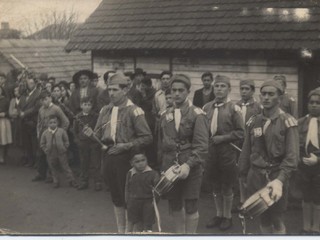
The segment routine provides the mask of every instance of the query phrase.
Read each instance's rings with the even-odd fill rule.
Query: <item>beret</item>
[[[262,88],[267,86],[271,86],[279,90],[282,95],[283,93],[283,89],[281,85],[276,81],[272,80],[268,80],[266,81],[262,84],[260,88],[260,93],[262,89]]]
[[[230,78],[224,75],[217,75],[215,78],[214,84],[218,83],[220,82],[225,83],[230,87],[231,87]]]
[[[309,92],[308,97],[309,99],[312,95],[316,95],[320,96],[320,88],[319,87],[315,89],[314,89]]]
[[[116,73],[109,77],[108,81],[108,85],[127,85],[128,83],[127,79],[129,78],[127,77],[121,72],[117,73]]]
[[[240,86],[244,85],[248,85],[253,87],[254,88],[255,88],[255,84],[253,80],[241,80],[240,82]]]
[[[181,82],[185,84],[188,90],[189,90],[191,86],[191,82],[190,78],[186,75],[182,74],[175,74],[172,78],[171,85],[171,87],[173,83],[176,82]]]

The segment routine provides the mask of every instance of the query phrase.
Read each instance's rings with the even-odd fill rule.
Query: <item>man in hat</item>
[[[282,87],[283,91],[283,93],[280,98],[280,103],[279,107],[285,112],[289,113],[291,115],[296,118],[298,117],[297,107],[296,100],[286,92],[287,83],[286,82],[286,77],[283,75],[276,75],[275,77],[274,75],[274,80],[278,82]]]
[[[239,160],[240,176],[247,185],[247,194],[250,196],[262,188],[267,187],[271,188],[271,198],[276,202],[260,216],[260,228],[262,233],[269,234],[273,233],[280,234],[286,233],[286,229],[283,220],[283,214],[286,209],[288,190],[288,181],[292,172],[296,169],[299,155],[299,140],[297,122],[290,114],[286,113],[279,108],[279,102],[280,98],[283,93],[283,88],[277,81],[271,80],[263,83],[260,89],[261,97],[261,102],[263,106],[263,112],[250,118],[246,125],[246,135],[241,154]]]
[[[232,227],[232,216],[231,212],[233,199],[233,185],[237,179],[237,169],[236,164],[237,156],[237,152],[231,144],[236,141],[241,141],[244,136],[244,124],[242,119],[240,107],[230,101],[229,94],[231,90],[230,78],[222,75],[217,75],[215,79],[214,91],[216,99],[206,104],[203,109],[206,113],[210,128],[209,151],[209,157],[207,161],[206,178],[211,180],[213,184],[213,191],[216,210],[216,216],[209,220],[207,224],[207,228],[219,227],[220,230],[226,230]]]
[[[194,94],[193,103],[196,106],[201,108],[207,103],[213,100],[214,100],[215,97],[213,89],[213,84],[212,86],[213,80],[213,76],[211,72],[206,72],[202,74],[201,79],[203,84],[203,88],[196,90]]]
[[[298,176],[299,182],[302,187],[301,189],[303,193],[302,209],[303,225],[302,233],[309,234],[313,233],[318,235],[320,232],[320,148],[319,144],[320,140],[320,130],[319,126],[320,116],[320,89],[315,89],[310,92],[308,96],[308,110],[309,114],[298,120],[298,125],[300,140],[300,156]]]
[[[97,97],[99,93],[97,88],[92,87],[90,83],[93,77],[93,75],[92,71],[88,70],[81,70],[74,74],[73,78],[73,82],[75,82],[77,87],[72,93],[69,100],[69,104],[71,111],[75,114],[79,114],[77,113],[81,112],[80,101],[82,98],[87,97],[91,98],[93,101],[93,106],[92,110],[97,112]]]
[[[143,110],[135,105],[127,97],[128,86],[126,77],[121,73],[117,73],[110,77],[107,85],[111,103],[101,109],[97,122],[94,134],[91,128],[86,128],[84,133],[88,136],[95,134],[102,141],[110,147],[104,152],[103,162],[103,174],[105,181],[109,184],[119,234],[124,233],[126,224],[125,209],[125,190],[126,174],[131,167],[130,160],[135,153],[141,153],[146,146],[152,143],[152,135],[145,118]]]
[[[199,217],[198,206],[201,182],[203,173],[203,164],[207,156],[208,148],[208,127],[204,112],[199,108],[192,105],[191,101],[187,98],[190,92],[191,83],[188,76],[182,74],[178,74],[172,77],[171,88],[172,94],[174,101],[174,106],[166,110],[162,115],[160,119],[160,125],[158,154],[161,164],[161,170],[165,171],[176,163],[180,165],[178,171],[178,180],[173,187],[166,195],[169,202],[169,211],[173,219],[175,232],[180,234],[187,233],[195,233],[197,229]]]
[[[146,73],[140,68],[136,68],[134,74],[132,75],[133,79],[133,80],[132,84],[127,94],[128,98],[135,104],[138,106],[141,106],[142,96],[141,92],[139,90],[141,83],[142,79],[146,76]]]

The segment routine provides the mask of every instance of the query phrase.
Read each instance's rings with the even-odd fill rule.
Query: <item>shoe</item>
[[[59,188],[60,185],[59,182],[54,182],[53,184],[53,188]]]
[[[70,181],[69,184],[70,187],[78,188],[78,183],[77,185],[76,181],[72,180],[74,181]]]
[[[100,183],[96,183],[95,186],[94,190],[97,191],[101,191],[102,189],[102,184]]]
[[[51,178],[46,178],[45,181],[45,183],[53,183],[53,179]]]
[[[32,182],[41,181],[45,180],[45,178],[39,175],[38,175],[32,179]]]
[[[79,190],[83,190],[88,188],[88,184],[81,184],[76,188]]]
[[[206,228],[212,228],[220,226],[221,223],[223,218],[221,217],[216,216],[214,217],[208,221],[207,226],[206,224]]]
[[[233,226],[232,219],[233,218],[223,218],[221,223],[219,227],[219,228],[221,231],[225,231],[229,229]]]

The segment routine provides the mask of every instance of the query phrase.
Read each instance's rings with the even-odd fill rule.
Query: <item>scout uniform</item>
[[[236,141],[242,140],[244,135],[244,124],[242,118],[240,107],[232,103],[230,99],[226,99],[226,102],[219,103],[215,100],[208,103],[202,108],[206,113],[210,128],[210,137],[220,136],[224,138],[221,144],[214,144],[210,138],[209,143],[209,157],[207,162],[206,175],[206,179],[210,179],[213,184],[213,189],[217,213],[217,216],[212,219],[207,225],[208,228],[218,226],[221,230],[225,230],[231,227],[232,222],[231,207],[232,207],[233,195],[232,187],[237,178],[237,169],[236,165],[237,155],[237,151],[229,144]],[[215,83],[221,82],[226,83],[230,88],[230,80],[226,77],[222,76],[215,79]]]
[[[103,176],[110,187],[112,201],[115,207],[115,214],[117,218],[118,231],[119,233],[124,232],[125,223],[124,218],[125,214],[124,210],[125,204],[125,187],[126,175],[131,167],[129,160],[132,158],[132,154],[142,152],[146,146],[152,143],[152,135],[145,118],[143,110],[132,103],[132,101],[126,98],[126,100],[120,106],[116,106],[112,103],[102,108],[99,115],[95,129],[96,136],[109,146],[121,143],[132,143],[133,147],[129,150],[116,154],[108,154],[108,150],[104,155],[103,160]],[[109,80],[109,85],[127,85],[126,77],[119,73],[112,76]]]
[[[320,148],[319,144],[320,134],[320,130],[319,126],[320,122],[320,116],[315,117],[310,115],[306,115],[305,117],[299,119],[298,122],[300,149],[300,157],[298,177],[302,192],[303,192],[303,200],[302,204],[303,210],[303,229],[304,233],[314,232],[319,234],[320,210],[320,165],[319,161],[320,157]],[[311,166],[306,165],[303,161],[303,157],[310,157],[311,152],[315,155],[317,159],[317,163]],[[309,98],[314,95],[320,96],[320,90],[314,90],[309,93]]]
[[[282,198],[261,215],[261,229],[264,225],[270,227],[264,223],[269,222],[273,220],[275,216],[280,216],[286,209],[288,190],[288,181],[292,171],[296,170],[298,151],[298,136],[297,121],[290,115],[278,108],[272,116],[268,118],[262,113],[252,117],[247,123],[247,129],[245,139],[239,161],[240,172],[241,178],[247,181],[247,191],[248,197],[267,185],[271,181],[277,179],[283,183],[283,193]],[[261,89],[265,86],[275,86],[280,92],[282,88],[277,82],[269,81],[263,84]],[[282,234],[285,229],[278,230],[274,229],[273,232],[279,231]],[[271,229],[265,230],[272,231]]]
[[[177,162],[181,165],[186,164],[189,166],[190,170],[188,177],[185,179],[180,179],[166,196],[169,201],[169,207],[175,222],[176,231],[180,233],[195,233],[199,218],[198,209],[198,201],[200,193],[201,182],[203,173],[203,164],[206,158],[208,149],[208,127],[204,112],[200,109],[192,105],[192,103],[187,98],[180,108],[174,106],[166,110],[162,115],[160,119],[159,139],[158,144],[159,158],[161,162],[161,170],[165,171]],[[186,75],[175,75],[171,84],[177,81],[184,83],[189,90],[191,85],[190,80]],[[186,216],[185,220],[181,217],[182,213],[184,204]]]

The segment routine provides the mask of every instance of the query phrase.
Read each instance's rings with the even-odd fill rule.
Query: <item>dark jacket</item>
[[[41,149],[47,154],[45,155],[56,154],[62,154],[66,152],[69,145],[69,140],[67,134],[65,130],[61,128],[57,128],[56,132],[53,135],[48,129],[44,131],[41,137],[40,144]]]
[[[41,106],[40,99],[40,91],[39,89],[35,89],[33,93],[29,96],[28,97],[28,93],[23,94],[21,97],[20,102],[21,112],[24,112],[24,116],[22,119],[23,123],[28,126],[31,127],[35,128],[37,124],[38,111]]]
[[[200,89],[195,91],[193,101],[193,105],[197,107],[201,108],[208,102],[205,102],[203,100],[203,88]],[[208,103],[209,102],[213,100],[214,100],[215,96],[213,91],[213,87],[212,90],[210,94],[209,100]]]

